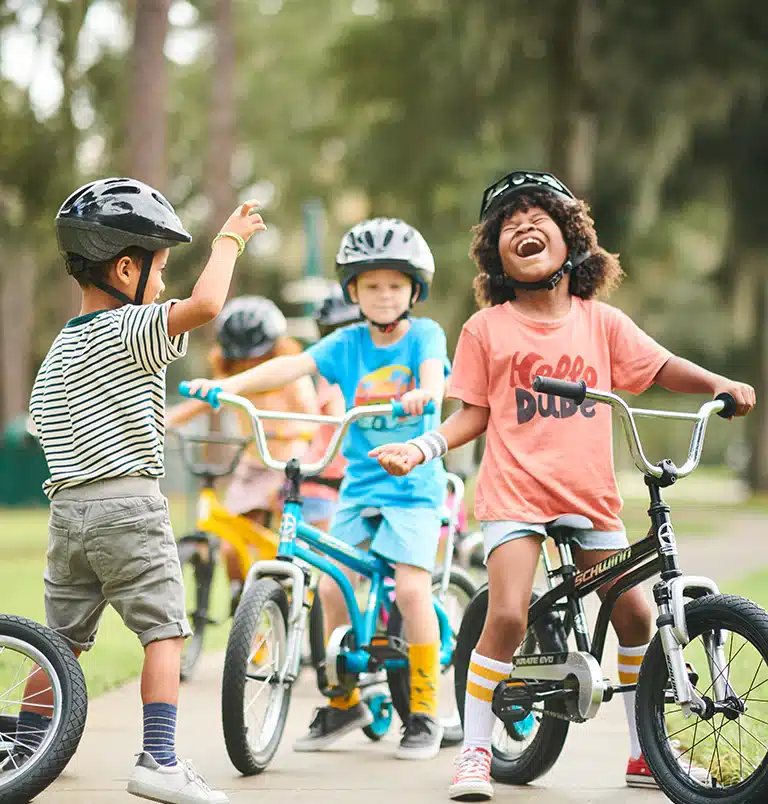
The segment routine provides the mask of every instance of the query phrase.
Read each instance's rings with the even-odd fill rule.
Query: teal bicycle
[[[310,582],[312,567],[331,576],[340,587],[349,613],[349,625],[334,630],[326,647],[326,659],[318,668],[318,684],[328,697],[344,696],[360,685],[361,677],[376,684],[378,675],[384,671],[391,696],[372,695],[365,698],[375,718],[365,732],[370,739],[380,739],[390,726],[393,706],[404,723],[409,715],[409,687],[408,650],[396,601],[391,594],[394,567],[380,557],[352,546],[306,523],[302,518],[301,480],[321,474],[336,454],[350,424],[364,417],[407,416],[399,402],[354,407],[342,417],[336,417],[257,410],[248,399],[213,388],[206,396],[197,396],[217,408],[222,403],[244,410],[252,422],[255,443],[265,465],[286,475],[287,488],[279,534],[280,540],[276,559],[256,562],[249,571],[227,645],[222,684],[222,720],[227,751],[234,766],[246,776],[264,772],[278,749],[289,710],[292,686],[299,676],[303,641],[313,597]],[[276,462],[269,453],[262,421],[268,419],[296,420],[336,426],[336,431],[323,458],[315,463],[302,465],[297,459]],[[447,544],[443,575],[435,579],[434,606],[440,630],[440,662],[444,673],[451,671],[455,643],[463,609],[474,594],[474,585],[463,571],[451,568],[452,544]],[[451,711],[439,714],[446,729],[443,743],[456,743],[462,738],[457,708],[451,700]],[[353,585],[335,561],[363,577],[370,584],[364,608],[359,606]],[[449,702],[452,696],[453,681],[443,682]],[[188,383],[180,383],[180,394],[191,397]],[[382,621],[387,623],[385,632],[380,631]]]

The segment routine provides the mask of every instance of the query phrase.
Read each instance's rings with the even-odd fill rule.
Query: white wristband
[[[434,430],[406,442],[415,446],[421,451],[424,456],[424,463],[444,456],[448,451],[448,446],[445,438],[439,431]]]

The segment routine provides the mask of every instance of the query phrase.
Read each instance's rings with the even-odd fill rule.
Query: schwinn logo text
[[[602,574],[604,572],[622,563],[629,559],[631,555],[631,548],[628,548],[607,558],[574,577],[574,583],[577,588]]]

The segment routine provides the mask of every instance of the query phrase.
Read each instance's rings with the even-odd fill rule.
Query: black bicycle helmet
[[[278,338],[286,334],[288,324],[283,314],[271,300],[258,296],[242,296],[231,300],[227,303],[216,320],[217,339],[225,359],[234,360],[248,359],[263,356],[272,348]]]
[[[533,171],[515,170],[488,186],[483,194],[479,219],[481,223],[503,204],[527,193],[536,192],[545,192],[575,202],[575,196],[561,181],[551,174]],[[497,287],[520,288],[530,290],[551,290],[559,284],[563,277],[592,255],[587,251],[580,255],[570,254],[563,265],[548,277],[534,282],[525,282],[503,274],[490,276],[491,283]]]
[[[57,239],[61,250],[67,257],[68,271],[76,277],[85,274],[91,283],[123,302],[141,304],[152,260],[145,260],[135,298],[131,299],[115,288],[89,275],[91,267],[109,261],[130,247],[139,247],[151,253],[191,241],[191,237],[184,227],[171,205],[162,194],[147,184],[131,178],[108,178],[86,184],[70,195],[58,211],[55,222]]]
[[[360,307],[346,301],[341,285],[335,285],[329,294],[315,312],[314,316],[320,335],[324,337],[336,329],[361,320]]]

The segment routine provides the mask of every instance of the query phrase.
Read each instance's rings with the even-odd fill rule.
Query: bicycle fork
[[[243,593],[260,577],[271,577],[290,589],[289,599],[290,603],[288,615],[286,654],[279,672],[279,683],[293,683],[299,675],[304,633],[306,629],[308,613],[310,607],[309,592],[309,580],[303,569],[297,563],[275,559],[256,562],[251,568],[247,576]]]
[[[711,718],[713,705],[722,704],[728,697],[736,697],[729,681],[724,650],[726,633],[719,630],[702,635],[712,682],[711,690],[714,701],[707,701],[697,691],[691,679],[683,654],[683,649],[690,641],[686,622],[684,596],[695,597],[719,593],[718,587],[711,579],[699,576],[680,576],[666,582],[662,580],[654,586],[653,591],[659,614],[657,625],[668,668],[670,682],[675,699],[686,718],[694,714]]]

